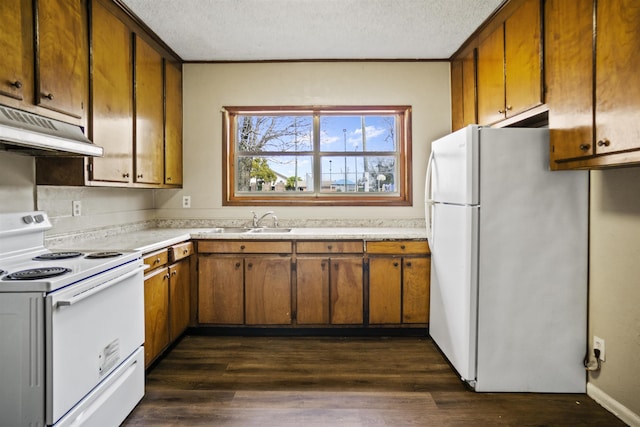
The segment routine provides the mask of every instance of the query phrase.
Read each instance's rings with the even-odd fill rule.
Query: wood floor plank
[[[473,393],[463,385],[431,340],[422,338],[227,337],[185,336],[175,348],[148,373],[145,397],[122,425],[163,427],[184,426],[245,426],[276,427],[285,426],[316,427],[335,426],[343,427],[412,426],[625,426],[622,422],[584,394],[490,393]]]

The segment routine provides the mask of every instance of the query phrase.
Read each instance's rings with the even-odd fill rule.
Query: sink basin
[[[286,233],[291,232],[292,228],[276,228],[265,227],[261,228],[256,228],[250,229],[250,231],[248,232],[255,233]]]
[[[244,233],[250,231],[250,229],[246,227],[218,227],[210,230],[209,231],[213,233]]]

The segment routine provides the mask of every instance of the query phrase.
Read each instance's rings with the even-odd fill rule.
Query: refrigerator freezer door
[[[475,380],[476,359],[477,267],[478,229],[479,207],[473,207],[435,203],[433,211],[434,235],[430,243],[432,252],[431,265],[430,318],[429,329],[430,335],[464,380]]]
[[[432,189],[432,199],[436,202],[464,205],[475,205],[479,203],[479,163],[478,126],[471,125],[433,142],[432,146],[433,156],[431,171]]]

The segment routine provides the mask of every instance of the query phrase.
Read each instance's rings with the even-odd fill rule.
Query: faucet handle
[[[273,227],[276,228],[278,227],[278,219],[276,215],[272,215],[273,219]]]

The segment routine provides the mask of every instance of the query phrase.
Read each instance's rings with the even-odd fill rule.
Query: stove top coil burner
[[[45,253],[40,255],[33,258],[35,260],[57,260],[75,258],[84,255],[80,252],[68,251],[66,252],[57,252]]]
[[[98,252],[89,254],[85,256],[85,258],[90,259],[95,259],[110,258],[117,257],[123,255],[121,252],[107,251],[103,252]]]
[[[36,268],[18,271],[10,274],[4,277],[3,280],[27,280],[44,279],[59,276],[71,272],[71,269],[66,268],[62,267],[46,267],[44,268]]]

